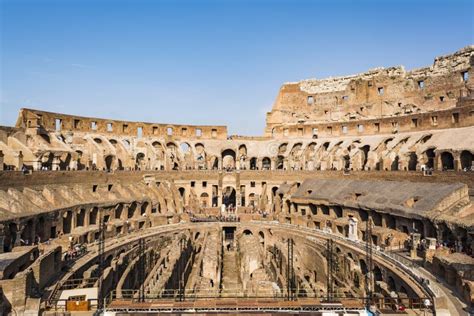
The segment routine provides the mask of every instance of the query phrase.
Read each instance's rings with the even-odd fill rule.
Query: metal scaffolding
[[[295,300],[296,298],[296,286],[294,268],[293,262],[294,258],[294,253],[293,249],[294,247],[294,243],[293,239],[289,238],[288,238],[287,242],[288,246],[288,250],[287,275],[287,300]]]
[[[372,236],[372,222],[370,216],[366,222],[365,245],[366,255],[367,267],[367,271],[365,279],[365,287],[367,300],[366,301],[366,307],[370,307],[373,294],[373,259]]]
[[[335,271],[334,248],[334,242],[331,238],[327,240],[326,258],[327,264],[327,296],[326,298],[328,302],[330,302],[334,300],[334,275]]]
[[[98,255],[98,272],[99,276],[98,285],[98,292],[97,299],[98,297],[97,308],[99,311],[103,310],[104,306],[103,283],[103,277],[105,266],[105,233],[106,229],[102,209],[99,209],[99,232]]]
[[[146,264],[146,253],[145,240],[142,238],[139,239],[138,252],[138,273],[139,291],[139,295],[138,299],[140,303],[145,301],[145,294]]]

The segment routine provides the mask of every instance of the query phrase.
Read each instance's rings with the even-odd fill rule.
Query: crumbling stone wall
[[[473,80],[473,74],[470,60],[474,50],[474,46],[468,46],[450,55],[436,57],[433,66],[410,71],[406,71],[403,67],[377,68],[361,74],[320,80],[312,79],[283,85],[272,109],[267,115],[266,136],[272,135],[273,128],[286,125],[311,123],[352,121],[363,120],[426,112],[435,110],[448,109],[455,107],[460,98],[467,97],[470,93]]]

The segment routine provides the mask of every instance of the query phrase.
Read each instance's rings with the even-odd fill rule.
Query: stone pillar
[[[271,163],[271,170],[275,170],[276,168],[276,159],[270,159]]]
[[[456,171],[462,171],[462,166],[460,157],[460,153],[458,151],[457,153],[453,153],[453,157],[454,169]]]
[[[417,248],[420,242],[421,236],[421,234],[417,233],[412,233],[411,235],[411,239],[412,243],[410,251],[410,257],[413,258],[417,258]]]
[[[4,170],[4,155],[2,151],[0,149],[0,171]],[[1,251],[3,251],[3,246],[2,249]]]
[[[23,166],[23,155],[21,151],[19,151],[19,153],[15,155],[15,166],[16,170],[21,170]]]
[[[17,246],[21,246],[21,235],[24,228],[24,226],[20,224],[20,225],[17,226],[18,228],[16,232],[15,241],[13,246],[12,244],[12,248]]]
[[[433,170],[441,170],[442,172],[442,167],[441,156],[438,152],[435,152],[435,156],[433,160]]]
[[[297,213],[296,212],[296,211],[294,203],[291,203],[290,206],[290,210],[289,210],[291,214]]]
[[[77,170],[78,168],[78,164],[77,159],[75,159],[71,158],[71,160],[69,164],[69,169],[72,170]]]
[[[41,170],[42,164],[41,159],[38,160],[33,162],[33,169],[36,170]]]
[[[351,216],[349,218],[349,227],[348,238],[351,240],[358,240],[358,219]]]
[[[60,170],[60,160],[59,156],[54,156],[52,163],[52,170],[55,171]]]

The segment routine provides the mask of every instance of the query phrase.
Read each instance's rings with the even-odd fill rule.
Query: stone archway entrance
[[[224,204],[227,206],[231,205],[235,206],[236,204],[236,192],[234,188],[229,186],[228,186],[224,188],[222,192],[222,204]]]

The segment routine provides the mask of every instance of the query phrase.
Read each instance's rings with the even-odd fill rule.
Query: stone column
[[[19,151],[19,153],[15,155],[15,166],[16,170],[21,170],[21,169],[23,165],[23,155],[21,151]]]
[[[460,153],[458,152],[454,153],[453,152],[453,156],[454,170],[456,171],[460,171],[462,170],[462,166],[461,162]]]
[[[41,159],[38,160],[33,162],[33,169],[36,170],[41,170],[42,164]]]
[[[60,165],[60,160],[59,156],[54,156],[52,164],[52,170],[55,171],[60,170],[60,168],[59,163]]]
[[[417,248],[420,242],[421,236],[419,233],[412,233],[411,235],[411,239],[412,243],[410,251],[410,257],[413,258],[417,258]]]
[[[270,159],[271,163],[271,170],[275,170],[276,168],[276,161],[273,157],[273,159]]]
[[[352,240],[358,240],[358,219],[351,216],[349,218],[349,227],[348,238]]]
[[[12,244],[12,248],[21,245],[21,235],[24,228],[24,226],[20,224],[17,226],[18,228],[16,232],[15,241],[13,246]]]
[[[4,170],[4,155],[2,151],[0,149],[0,171]],[[3,246],[2,249],[1,251],[3,251]]]

